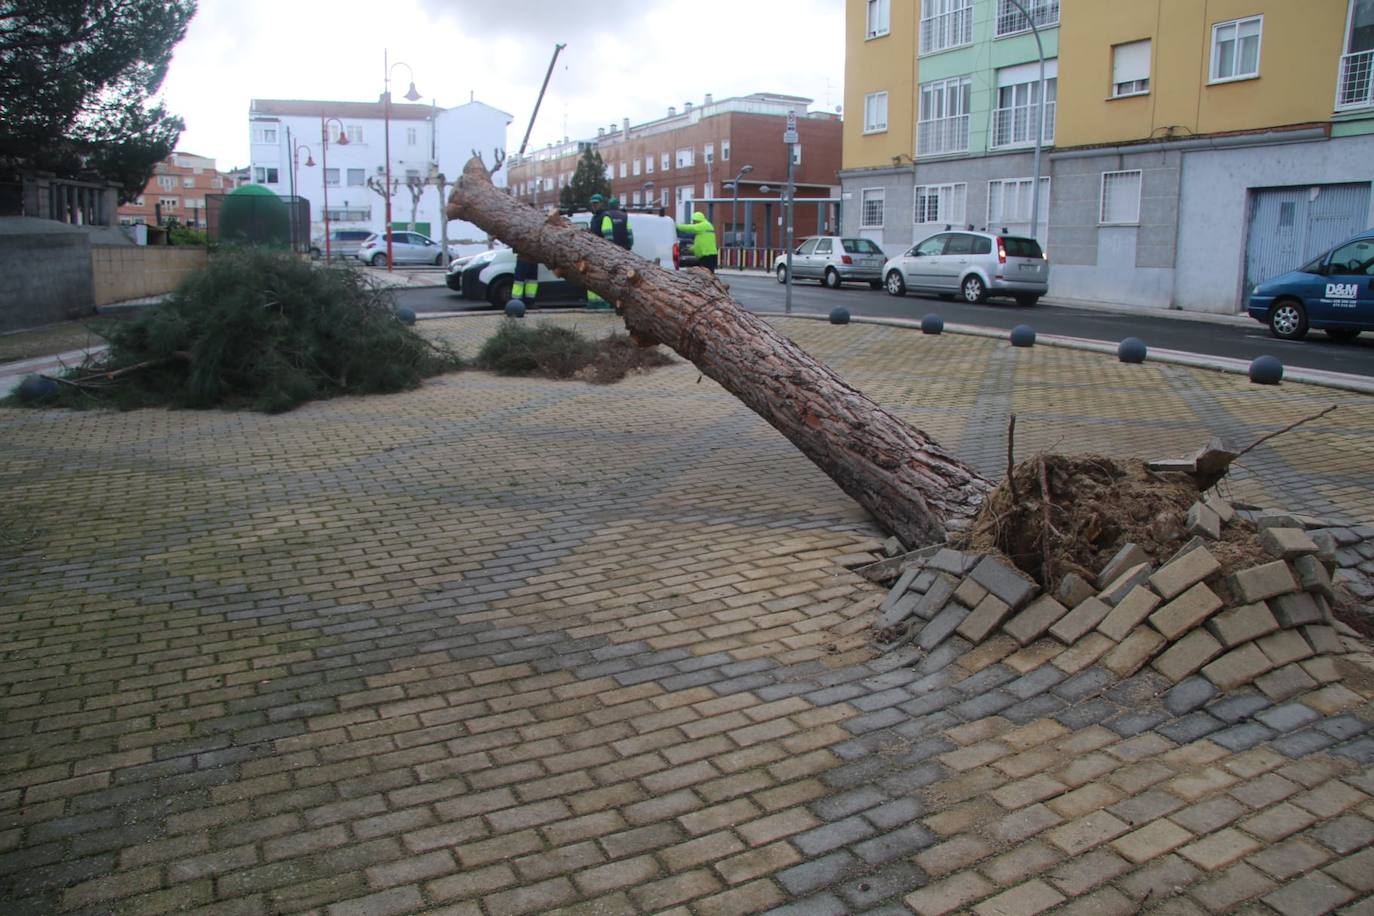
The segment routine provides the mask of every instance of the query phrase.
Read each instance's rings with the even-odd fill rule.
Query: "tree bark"
[[[662,268],[580,228],[556,213],[547,217],[493,186],[479,157],[471,159],[449,197],[447,217],[469,221],[511,245],[524,256],[550,266],[557,274],[596,292],[621,310],[627,328],[643,345],[664,344],[688,360],[776,428],[872,515],[882,528],[910,548],[936,543],[968,526],[992,484],[929,437],[896,418],[731,299],[725,284],[702,268],[677,271]]]

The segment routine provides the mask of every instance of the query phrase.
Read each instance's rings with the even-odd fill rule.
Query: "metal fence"
[[[212,243],[257,245],[282,248],[301,253],[309,252],[311,245],[311,213],[309,200],[299,196],[222,194],[206,196],[205,222],[208,238]]]

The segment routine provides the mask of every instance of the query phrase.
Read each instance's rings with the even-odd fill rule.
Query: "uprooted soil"
[[[1020,463],[1013,470],[1014,487],[1005,479],[991,492],[960,546],[967,550],[1001,553],[1050,592],[1072,571],[1091,581],[1121,547],[1134,542],[1159,562],[1166,561],[1191,539],[1187,526],[1187,511],[1201,496],[1192,478],[1183,473],[1150,471],[1144,461],[1089,455],[1078,456],[1044,455]],[[1207,544],[1226,572],[1268,561],[1252,524],[1237,518],[1223,528],[1221,540]],[[1042,489],[1039,469],[1043,460],[1049,498]]]

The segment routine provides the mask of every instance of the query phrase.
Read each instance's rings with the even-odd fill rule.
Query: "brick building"
[[[164,224],[173,218],[183,225],[203,229],[206,220],[205,199],[207,195],[228,193],[234,186],[230,177],[217,170],[213,159],[182,152],[175,152],[158,166],[141,195],[132,202],[120,206],[117,211],[118,222],[123,225],[143,224],[150,225]]]
[[[797,112],[799,140],[794,177],[798,198],[837,199],[842,125],[839,114],[808,111],[811,100],[793,96],[757,93],[716,101],[708,94],[703,105],[685,104],[681,111],[671,106],[664,117],[633,126],[628,119],[598,130],[597,138],[552,144],[509,162],[508,184],[519,199],[535,205],[556,204],[560,189],[570,181],[582,152],[591,145],[601,154],[614,193],[630,208],[659,209],[683,222],[694,209],[705,211],[718,229],[722,249],[740,242],[746,248],[778,248],[783,237],[781,197],[786,180],[787,164],[783,133],[789,109]],[[797,206],[794,230],[797,236],[832,230],[838,223],[837,206],[830,204]],[[746,165],[753,169],[739,179],[739,207],[733,205],[732,182]]]

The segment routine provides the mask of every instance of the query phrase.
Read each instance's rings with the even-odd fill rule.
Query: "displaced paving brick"
[[[1327,614],[1323,611],[1320,597],[1306,592],[1297,592],[1278,596],[1270,601],[1269,605],[1280,625],[1284,628],[1292,628],[1304,625],[1316,625],[1328,623]]]
[[[1281,560],[1268,563],[1238,571],[1231,577],[1230,582],[1233,590],[1243,602],[1250,603],[1261,601],[1298,590],[1298,585],[1286,563]]]
[[[1291,560],[1301,555],[1315,553],[1319,547],[1302,528],[1268,527],[1261,530],[1259,536],[1261,547],[1272,556],[1284,560]]]
[[[1304,637],[1297,630],[1282,630],[1256,640],[1256,644],[1276,668],[1310,657],[1314,652]]]
[[[1209,506],[1202,502],[1198,502],[1189,507],[1186,518],[1186,529],[1190,534],[1212,540],[1218,540],[1221,535],[1221,520],[1219,515]]]
[[[1243,684],[1251,682],[1271,669],[1273,665],[1259,648],[1252,642],[1235,648],[1203,667],[1202,674],[1223,691],[1230,690]]]
[[[906,592],[880,613],[878,624],[879,628],[887,628],[894,627],[912,616],[923,595],[917,592]]]
[[[1335,600],[1335,595],[1331,575],[1324,564],[1315,556],[1308,555],[1297,557],[1293,562],[1293,567],[1297,574],[1300,586],[1303,590],[1321,593],[1329,601]]]
[[[988,593],[987,589],[971,578],[964,578],[954,593],[953,598],[971,610],[976,607]]]
[[[1159,651],[1167,644],[1165,638],[1147,625],[1141,625],[1134,630],[1120,643],[1107,654],[1103,660],[1104,666],[1120,677],[1125,678],[1133,674],[1148,662]]]
[[[948,601],[940,612],[923,627],[916,641],[918,646],[928,652],[952,635],[956,629],[971,613],[964,606],[954,601]]]
[[[1130,590],[1105,617],[1097,626],[1099,632],[1116,642],[1124,640],[1136,626],[1143,622],[1160,603],[1162,599],[1145,585],[1138,585]]]
[[[1149,619],[1151,624],[1169,640],[1174,640],[1200,624],[1223,605],[1221,599],[1202,582],[1194,585],[1152,614]]]
[[[1279,624],[1265,602],[1256,602],[1223,610],[1206,620],[1206,626],[1218,639],[1224,647],[1229,648],[1263,637],[1278,630]]]
[[[1068,645],[1072,645],[1095,628],[1114,610],[1092,594],[1076,604],[1069,613],[1056,622],[1050,629],[1051,635]]]
[[[1205,546],[1188,552],[1166,564],[1149,577],[1150,586],[1166,600],[1174,598],[1205,578],[1220,571],[1220,564]]]
[[[1300,628],[1301,633],[1316,654],[1343,654],[1344,647],[1334,627],[1322,625],[1306,625]]]
[[[1218,695],[1216,688],[1205,678],[1198,676],[1188,678],[1177,683],[1164,697],[1164,703],[1169,712],[1181,716],[1201,707]]]
[[[1147,583],[1154,566],[1150,563],[1142,563],[1128,569],[1106,585],[1099,594],[1100,599],[1111,605],[1116,605],[1132,590]]]
[[[980,643],[999,627],[1012,611],[1011,606],[990,592],[978,604],[974,609],[960,624],[957,628],[958,634],[975,643]]]
[[[1023,606],[1037,590],[1036,584],[1018,570],[991,556],[984,556],[972,570],[971,576],[974,580],[1014,610]]]
[[[1005,624],[1004,630],[1024,647],[1033,642],[1046,632],[1050,627],[1067,613],[1068,609],[1050,595],[1041,595],[1032,602],[1022,611]]]
[[[1222,652],[1222,645],[1206,630],[1199,628],[1190,632],[1161,654],[1153,663],[1154,668],[1176,683],[1191,675]]]
[[[1281,702],[1317,687],[1317,681],[1313,678],[1298,664],[1290,664],[1256,678],[1255,685],[1268,697],[1275,702]]]
[[[1151,563],[1152,559],[1144,550],[1134,543],[1127,543],[1121,547],[1102,569],[1099,573],[1097,579],[1097,585],[1104,587],[1120,576],[1123,572],[1138,565]]]
[[[949,602],[958,583],[958,579],[943,573],[938,573],[929,589],[922,596],[913,609],[912,613],[917,617],[924,620],[930,620]]]

